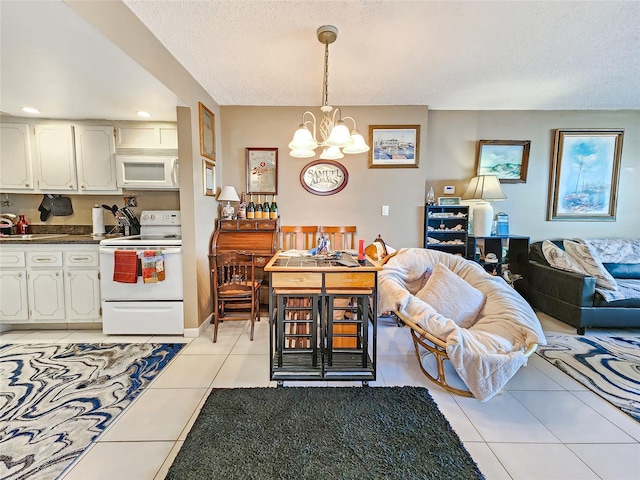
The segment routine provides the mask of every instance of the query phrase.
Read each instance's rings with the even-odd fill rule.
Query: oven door
[[[103,301],[149,301],[153,300],[164,301],[183,301],[183,283],[182,250],[179,246],[173,247],[129,246],[122,246],[100,246],[99,250],[100,256],[100,273],[101,297]],[[115,251],[136,251],[141,259],[144,250],[151,250],[162,251],[164,258],[165,280],[157,283],[144,283],[140,275],[136,283],[121,283],[113,280]]]

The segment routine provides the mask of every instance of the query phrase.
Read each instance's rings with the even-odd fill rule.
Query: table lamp
[[[221,191],[218,197],[218,201],[227,201],[227,204],[223,207],[221,213],[222,215],[222,219],[227,220],[233,219],[234,213],[234,207],[230,205],[230,201],[240,201],[238,194],[233,186],[224,186]]]
[[[493,220],[493,209],[489,201],[505,200],[506,197],[500,185],[498,177],[493,175],[482,175],[473,177],[469,185],[462,198],[466,200],[474,200],[478,202],[473,206],[473,235],[476,237],[486,237],[491,236],[491,231]]]

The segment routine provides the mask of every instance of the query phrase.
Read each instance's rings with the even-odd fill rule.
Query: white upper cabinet
[[[76,170],[74,146],[73,126],[64,124],[42,124],[35,126],[35,136],[37,155],[38,177],[38,189],[43,190],[77,190]]]
[[[119,191],[116,182],[114,127],[102,126],[83,126],[77,125],[75,129],[75,138],[76,158],[79,188],[81,192],[98,191],[107,191],[114,192]]]
[[[2,123],[0,127],[0,171],[2,174],[0,177],[0,190],[12,189],[28,191],[34,189],[31,147],[30,129],[28,124],[6,124]]]
[[[175,124],[147,124],[141,125],[123,124],[117,126],[116,145],[117,148],[145,149],[178,149],[177,128]]]

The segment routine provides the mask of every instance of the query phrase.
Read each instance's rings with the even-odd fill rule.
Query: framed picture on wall
[[[215,116],[209,109],[200,102],[199,103],[199,125],[200,145],[201,155],[206,158],[215,161]]]
[[[213,162],[203,159],[203,194],[206,196],[215,196],[215,165]]]
[[[548,220],[567,220],[614,221],[616,216],[617,195],[624,129],[557,129],[555,133],[548,203]]]
[[[246,148],[246,169],[247,193],[254,194],[269,194],[273,195],[277,194],[278,152],[278,148]]]
[[[369,152],[369,168],[418,168],[419,150],[420,125],[370,125],[369,130],[369,143],[371,148]]]
[[[527,172],[530,148],[530,140],[480,140],[478,144],[476,162],[476,171],[478,176],[483,175],[496,175],[501,183],[526,183]]]

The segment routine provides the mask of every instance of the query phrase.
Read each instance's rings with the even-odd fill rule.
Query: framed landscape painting
[[[476,167],[477,175],[493,175],[497,176],[501,183],[525,183],[526,179],[530,148],[530,140],[479,140],[478,145],[476,163]]]
[[[580,220],[611,221],[615,220],[616,212],[617,195],[624,129],[558,129],[555,133],[550,179],[548,209],[548,220]]]

